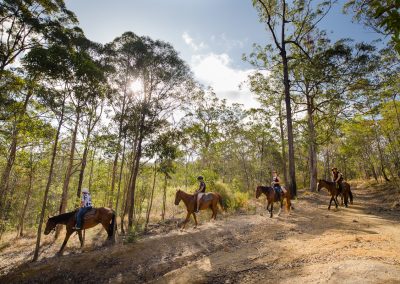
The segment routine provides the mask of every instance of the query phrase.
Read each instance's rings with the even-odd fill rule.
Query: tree
[[[66,26],[78,23],[75,15],[65,7],[64,1],[55,0],[39,1],[15,0],[2,0],[0,4],[0,79],[4,75],[4,71],[17,60],[17,58],[25,52],[46,43],[46,41],[54,37]]]
[[[273,45],[268,45],[267,49],[270,54],[271,59],[268,63],[274,65],[278,63],[281,67],[284,89],[284,97],[286,109],[286,116],[288,147],[289,175],[289,187],[293,196],[295,196],[297,191],[296,180],[294,143],[291,98],[290,93],[289,62],[292,58],[291,52],[294,47],[304,50],[303,44],[308,35],[314,30],[317,24],[329,11],[332,4],[331,1],[324,1],[315,8],[312,0],[304,1],[294,1],[290,4],[284,0],[278,1],[252,0],[253,4],[259,12],[261,21],[265,22],[268,30],[272,36],[273,40]]]
[[[396,50],[400,55],[400,4],[398,1],[394,0],[381,1],[377,0],[349,0],[344,6],[344,11],[348,12],[352,9],[354,13],[354,19],[359,22],[363,22],[367,26],[380,33],[391,36],[391,39],[394,44]]]

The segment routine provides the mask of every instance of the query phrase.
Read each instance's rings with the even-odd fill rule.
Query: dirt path
[[[355,200],[354,205],[349,208],[327,211],[328,197],[326,193],[302,195],[295,204],[295,209],[289,217],[283,212],[280,217],[268,218],[260,205],[255,214],[249,215],[230,216],[214,223],[203,223],[198,230],[191,228],[183,232],[175,230],[155,236],[147,237],[134,244],[116,246],[85,253],[45,259],[38,263],[21,266],[1,279],[0,282],[26,283],[49,282],[65,283],[81,281],[88,283],[205,283],[340,283],[400,283],[400,212],[382,205],[383,196],[371,189],[354,190]]]

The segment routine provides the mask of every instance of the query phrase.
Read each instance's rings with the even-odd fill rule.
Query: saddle
[[[97,209],[92,207],[89,211],[85,213],[83,217],[84,219],[86,218],[93,217],[96,213]]]
[[[201,197],[200,201],[203,202],[211,201],[213,199],[213,195],[210,193],[206,193]]]
[[[84,220],[94,216],[96,213],[97,209],[92,207],[92,208],[83,215],[82,219],[84,222]],[[75,218],[76,218],[79,210],[76,210],[75,214]]]

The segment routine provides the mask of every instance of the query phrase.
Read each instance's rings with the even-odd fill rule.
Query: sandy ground
[[[355,198],[353,206],[327,211],[328,199],[327,193],[311,194],[301,193],[298,201],[294,202],[295,210],[289,215],[283,212],[279,217],[269,218],[261,201],[253,214],[224,216],[214,223],[206,221],[203,213],[203,220],[199,228],[194,229],[192,224],[184,231],[176,230],[173,221],[161,232],[144,237],[132,244],[121,244],[110,247],[99,247],[95,242],[81,254],[76,240],[71,242],[68,255],[61,257],[52,257],[56,247],[50,244],[39,262],[21,264],[29,255],[16,252],[10,255],[6,248],[0,251],[1,274],[0,283],[74,283],[78,282],[93,283],[288,283],[400,283],[400,209],[390,207],[392,201],[385,190],[361,187],[353,190]],[[8,260],[9,266],[3,265]]]

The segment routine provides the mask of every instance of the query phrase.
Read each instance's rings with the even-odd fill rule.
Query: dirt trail
[[[146,237],[136,243],[105,248],[90,252],[65,256],[61,258],[53,257],[45,259],[38,263],[24,265],[0,279],[1,283],[67,283],[79,281],[89,283],[208,283],[379,283],[400,283],[400,211],[390,209],[384,201],[385,197],[374,189],[354,189],[355,201],[351,207],[328,211],[327,207],[328,197],[326,192],[318,194],[304,194],[294,203],[295,209],[290,216],[282,212],[281,217],[268,218],[260,205],[255,214],[230,216],[214,222],[205,222],[197,229],[191,228],[183,232],[176,230],[154,236]]]

